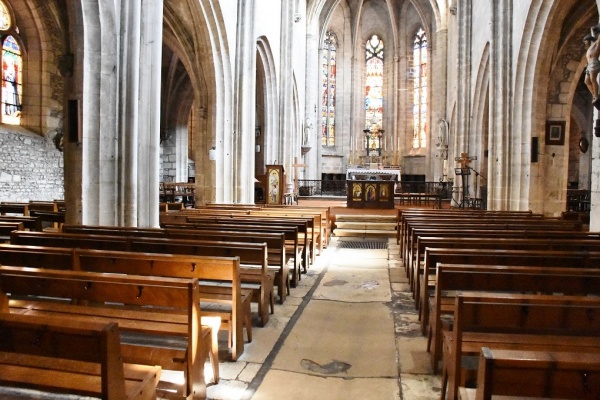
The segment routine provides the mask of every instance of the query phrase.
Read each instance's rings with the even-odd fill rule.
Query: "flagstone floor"
[[[432,374],[426,349],[426,340],[421,334],[411,295],[408,288],[395,239],[389,239],[387,249],[349,249],[342,245],[345,240],[382,240],[366,238],[333,238],[330,245],[310,268],[283,305],[276,305],[275,311],[266,327],[253,329],[253,343],[247,343],[242,357],[236,362],[221,362],[221,383],[208,386],[208,397],[213,400],[269,400],[273,399],[300,400],[374,399],[379,400],[427,400],[440,399],[440,377]],[[207,380],[211,373],[207,368]]]

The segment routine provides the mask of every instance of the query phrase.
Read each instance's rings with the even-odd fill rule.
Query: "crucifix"
[[[462,182],[463,190],[462,197],[461,208],[465,208],[465,206],[469,201],[469,194],[468,177],[470,174],[471,167],[469,166],[470,162],[478,158],[474,156],[469,156],[468,153],[463,152],[460,157],[455,157],[455,161],[460,162],[461,167],[455,169],[456,175],[460,175],[462,178]]]
[[[301,167],[306,167],[309,165],[305,164],[299,164],[297,158],[298,157],[294,157],[294,162],[292,165],[292,166],[294,169],[294,194],[297,195],[298,193],[298,168]]]
[[[462,172],[461,175],[468,175],[469,173],[467,172],[470,167],[469,166],[470,162],[474,160],[477,160],[477,157],[473,156],[468,156],[468,153],[467,153],[462,152],[460,157],[455,157],[455,161],[459,162],[461,164],[461,168]]]

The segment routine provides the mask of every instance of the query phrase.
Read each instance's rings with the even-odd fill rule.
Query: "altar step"
[[[366,215],[336,215],[335,228],[333,234],[339,237],[396,237],[396,216]]]

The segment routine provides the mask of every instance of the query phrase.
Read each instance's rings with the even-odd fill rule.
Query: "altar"
[[[390,209],[394,209],[394,193],[396,184],[400,179],[400,170],[386,169],[348,169],[347,174],[347,206],[351,208],[363,208]]]

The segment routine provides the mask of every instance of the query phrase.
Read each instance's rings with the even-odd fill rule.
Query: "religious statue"
[[[600,98],[597,78],[600,71],[600,62],[599,58],[600,54],[600,41],[595,37],[591,35],[586,35],[583,40],[584,43],[587,47],[586,54],[587,62],[585,81],[585,83],[592,95],[592,101],[595,107],[600,109]],[[595,26],[592,31],[596,28]]]
[[[310,139],[310,136],[312,128],[312,124],[309,119],[310,118],[306,118],[304,126],[304,130],[303,145],[309,144],[308,143]]]

